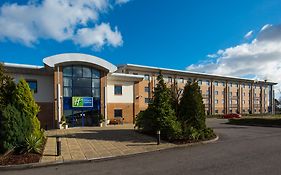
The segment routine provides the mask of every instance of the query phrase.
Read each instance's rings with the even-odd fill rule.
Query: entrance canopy
[[[60,54],[44,58],[43,60],[44,64],[52,68],[54,68],[56,65],[68,63],[85,63],[95,65],[104,69],[111,73],[115,72],[117,69],[117,67],[111,63],[103,59],[99,58],[95,56],[85,54],[77,53],[67,53],[63,54]]]

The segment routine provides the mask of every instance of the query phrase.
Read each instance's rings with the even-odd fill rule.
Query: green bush
[[[206,118],[205,113],[205,107],[203,103],[203,99],[202,96],[200,92],[200,87],[199,87],[197,82],[193,81],[195,82],[190,83],[192,82],[187,83],[184,89],[182,97],[180,100],[179,111],[179,117],[183,124],[183,125],[187,125],[187,127],[193,127],[199,130],[206,128],[205,119]]]
[[[25,152],[32,153],[40,153],[41,151],[42,144],[43,140],[42,137],[39,137],[35,135],[32,134],[26,138],[24,147]]]
[[[180,135],[181,131],[181,129],[180,125],[177,121],[175,114],[175,112],[172,108],[171,103],[171,96],[170,91],[166,86],[164,82],[162,74],[161,74],[157,77],[158,83],[154,92],[154,96],[152,101],[153,102],[148,105],[148,108],[144,111],[139,113],[136,120],[136,127],[145,132],[151,133],[152,134],[156,134],[156,131],[160,130],[161,132],[161,137],[169,140],[173,139],[179,135]]]
[[[13,106],[9,104],[3,111],[2,113],[1,128],[1,147],[2,152],[4,152],[10,149],[16,148],[20,146],[24,143],[25,137],[26,139],[31,132],[31,124],[30,119],[23,115]]]
[[[34,99],[31,91],[26,81],[22,79],[23,80],[20,80],[16,87],[14,95],[14,104],[18,110],[19,108],[25,116],[29,118],[30,118],[32,125],[32,133],[30,133],[34,135],[37,137],[42,137],[42,133],[40,125],[40,122],[37,117],[39,110],[40,110]]]

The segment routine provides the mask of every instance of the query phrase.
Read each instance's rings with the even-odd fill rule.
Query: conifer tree
[[[193,81],[195,82],[189,82],[185,85],[183,93],[180,101],[179,110],[179,117],[185,127],[192,127],[198,129],[196,130],[201,130],[206,128],[205,119],[205,111],[202,96],[200,92],[200,87],[199,87],[197,82]]]

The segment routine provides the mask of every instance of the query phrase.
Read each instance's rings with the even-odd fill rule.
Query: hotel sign
[[[72,107],[82,108],[85,107],[93,107],[93,97],[72,97]]]

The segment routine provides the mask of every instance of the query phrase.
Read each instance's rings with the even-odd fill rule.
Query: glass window
[[[145,92],[149,92],[150,87],[149,89],[149,87],[145,87]]]
[[[114,109],[114,117],[117,118],[122,118],[122,109]]]
[[[73,88],[73,96],[88,96],[88,97],[92,95],[92,91],[91,88],[79,87],[75,87],[77,88]]]
[[[223,87],[224,85],[225,87],[225,82],[221,82]]]
[[[63,85],[66,86],[72,86],[72,78],[70,77],[64,77],[63,80]]]
[[[93,69],[92,70],[92,78],[98,78],[96,79],[100,78],[100,71]]]
[[[216,86],[218,86],[218,81],[215,81],[214,84]]]
[[[76,87],[91,87],[92,84],[90,83],[92,83],[90,78],[73,78],[73,86]]]
[[[180,83],[184,83],[184,78],[180,78]]]
[[[114,88],[114,94],[117,95],[122,95],[122,86],[120,85],[115,85]]]
[[[144,75],[144,80],[149,80],[150,76],[147,74]]]
[[[73,77],[82,77],[82,67],[78,66],[73,66]]]
[[[100,79],[92,79],[92,87],[95,88],[100,88]]]
[[[202,85],[202,80],[198,80],[198,84],[201,85]]]
[[[86,77],[91,78],[91,69],[87,67],[83,67],[83,77]]]
[[[215,103],[216,104],[218,104],[218,100],[216,98]]]
[[[64,68],[63,69],[63,76],[72,76],[72,67],[66,67]]]
[[[222,104],[224,104],[224,99],[222,99]]]
[[[210,84],[209,80],[206,80],[206,85],[210,85]]]
[[[99,98],[100,96],[100,88],[92,88],[92,93],[93,97]]]
[[[31,90],[32,91],[35,93],[37,93],[37,80],[26,80],[27,84],[28,82],[29,87]]]
[[[218,95],[218,91],[215,91],[215,95]]]
[[[66,97],[72,97],[72,88],[68,87],[64,87],[64,91],[63,94],[64,92],[63,96]]]
[[[172,81],[172,77],[168,77],[168,82],[171,83]]]

